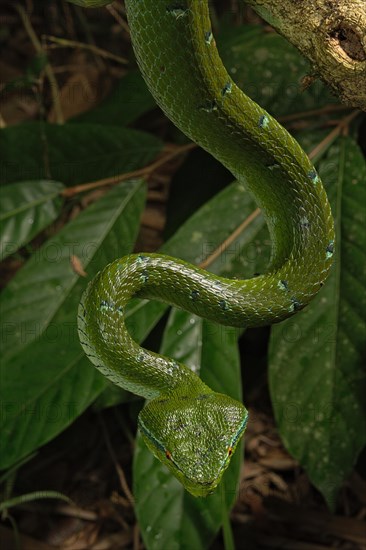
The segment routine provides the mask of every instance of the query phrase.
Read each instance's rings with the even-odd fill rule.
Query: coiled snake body
[[[306,306],[325,281],[331,265],[334,245],[333,222],[325,191],[315,169],[296,141],[266,112],[243,93],[231,79],[220,60],[211,28],[207,2],[202,0],[183,0],[177,3],[166,0],[127,0],[126,4],[133,45],[139,65],[150,90],[165,113],[184,133],[223,163],[250,191],[265,215],[273,243],[271,263],[267,274],[248,280],[231,280],[211,274],[181,260],[157,254],[129,255],[110,264],[90,283],[81,300],[78,319],[80,339],[85,352],[98,369],[115,383],[149,400],[139,416],[139,427],[147,445],[158,458],[168,466],[189,492],[204,497],[215,489],[246,426],[247,412],[242,404],[225,395],[215,393],[184,365],[142,348],[129,336],[124,321],[125,306],[132,297],[158,299],[219,323],[241,327],[253,327],[281,321]]]

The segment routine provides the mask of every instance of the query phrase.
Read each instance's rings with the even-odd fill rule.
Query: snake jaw
[[[225,395],[213,392],[207,388],[207,392],[194,395],[186,395],[184,391],[180,390],[174,392],[167,397],[155,399],[147,404],[140,414],[139,419],[139,426],[145,442],[154,455],[162,461],[192,495],[204,497],[213,492],[219,483],[225,470],[228,466],[239,441],[245,430],[248,415],[244,405]]]

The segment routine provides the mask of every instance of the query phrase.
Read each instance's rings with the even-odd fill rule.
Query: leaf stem
[[[205,269],[217,259],[228,246],[238,238],[241,233],[260,215],[261,211],[259,208],[256,208],[248,217],[244,219],[242,223],[230,234],[228,238],[223,241],[204,261],[200,263],[200,268]]]
[[[52,44],[47,47],[47,49],[53,49],[59,47],[72,48],[76,48],[83,49],[89,51],[98,56],[116,61],[116,62],[125,65],[129,63],[127,59],[117,55],[98,47],[93,44],[89,44],[82,42],[76,41],[50,35],[43,35],[45,39],[49,40]]]
[[[278,119],[279,122],[283,123],[305,118],[316,116],[320,116],[324,114],[334,113],[339,111],[350,110],[350,106],[340,104],[342,105],[334,104],[336,105],[327,105],[321,108],[311,110],[292,113],[288,115],[279,116]]]
[[[336,127],[315,147],[308,155],[310,159],[314,162],[318,161],[319,159],[328,148],[335,140],[338,136],[343,134],[350,124],[361,112],[357,110],[355,110],[346,117],[342,119]]]
[[[57,124],[64,124],[64,118],[61,106],[59,90],[57,82],[51,65],[48,60],[44,70],[50,85],[52,100],[55,112]],[[34,30],[30,20],[24,8],[20,5],[16,3],[15,7],[22,21],[24,27],[32,43],[37,54],[44,54],[44,51],[40,42]]]
[[[65,189],[61,194],[65,197],[71,197],[76,194],[107,185],[120,183],[129,179],[146,176],[147,177],[151,175],[155,170],[177,156],[198,146],[194,143],[190,143],[183,146],[175,147],[172,151],[168,151],[165,155],[152,163],[140,169],[96,181],[79,185]]]
[[[129,36],[130,36],[130,32],[128,24],[118,12],[116,8],[111,4],[110,4],[106,6],[106,8],[109,12],[111,15],[123,29],[127,34]]]

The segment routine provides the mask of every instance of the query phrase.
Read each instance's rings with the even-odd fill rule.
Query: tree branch
[[[314,73],[327,83],[345,104],[366,111],[366,0],[247,0],[257,13],[300,50],[303,55],[309,59],[313,67]]]

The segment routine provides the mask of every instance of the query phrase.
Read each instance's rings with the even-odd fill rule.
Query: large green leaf
[[[235,497],[241,460],[241,447],[238,448],[230,466],[223,479],[221,488],[205,499],[193,498],[165,467],[152,456],[139,435],[134,460],[134,493],[136,500],[136,511],[145,544],[150,550],[163,548],[176,549],[200,549],[207,548],[222,524],[223,516],[231,506]],[[214,390],[228,394],[241,401],[240,363],[237,347],[237,331],[216,325],[186,312],[174,309],[170,316],[164,335],[161,352],[187,364]],[[222,488],[226,493],[223,498]]]
[[[67,124],[61,125],[36,122],[29,122],[24,124],[8,127],[0,130],[0,161],[2,168],[0,175],[0,185],[29,179],[54,179],[68,185],[73,185],[119,175],[140,168],[152,161],[161,149],[162,143],[153,136],[143,132],[116,126],[100,124]]]
[[[336,222],[336,245],[335,264],[330,277],[325,286],[309,307],[291,319],[272,329],[270,352],[270,383],[275,412],[281,435],[289,451],[305,468],[311,480],[322,492],[330,507],[334,505],[337,492],[342,482],[350,472],[366,439],[366,421],[365,408],[366,383],[364,367],[366,332],[366,258],[365,208],[366,200],[366,166],[362,153],[350,137],[337,140],[318,167],[324,181],[328,182],[327,189],[331,201]]]
[[[157,106],[146,85],[139,70],[131,71],[120,79],[111,93],[102,103],[95,108],[72,119],[68,122],[87,123],[116,124],[126,126],[148,111]]]
[[[243,273],[235,272],[232,267],[233,259],[240,253],[241,247],[245,245],[250,246],[264,225],[263,217],[259,214],[252,216],[257,207],[254,202],[241,183],[235,182],[228,186],[209,201],[193,214],[169,240],[163,248],[164,252],[178,256],[187,261],[198,264],[204,261],[218,249],[220,254],[215,261],[210,264],[210,271],[220,274],[224,272],[229,276],[243,276]],[[248,223],[232,244],[225,244],[226,240],[246,219]],[[256,267],[248,262],[247,271],[251,277]]]
[[[60,194],[64,187],[61,183],[53,181],[42,180],[40,181],[28,181],[16,183],[1,190],[0,215],[0,261],[14,252],[27,243],[38,233],[55,220],[60,213],[63,201]]]
[[[287,115],[291,113],[316,109],[328,104],[337,103],[336,99],[322,83],[318,81],[306,90],[302,90],[301,79],[308,74],[310,69],[308,62],[293,45],[276,33],[267,33],[263,27],[242,26],[235,28],[231,26],[218,35],[218,45],[224,64],[230,75],[242,90],[262,107],[268,110],[275,116]]]
[[[145,191],[141,181],[130,181],[116,186],[98,201],[85,210],[38,250],[12,280],[1,296],[3,359],[0,366],[2,415],[1,420],[1,452],[0,468],[8,467],[21,458],[56,435],[70,423],[90,404],[106,385],[106,381],[90,363],[80,345],[76,328],[77,309],[81,294],[87,283],[101,268],[114,259],[131,251],[134,243],[144,202]],[[87,278],[82,277],[73,270],[69,259],[72,254],[77,256],[88,274]]]

